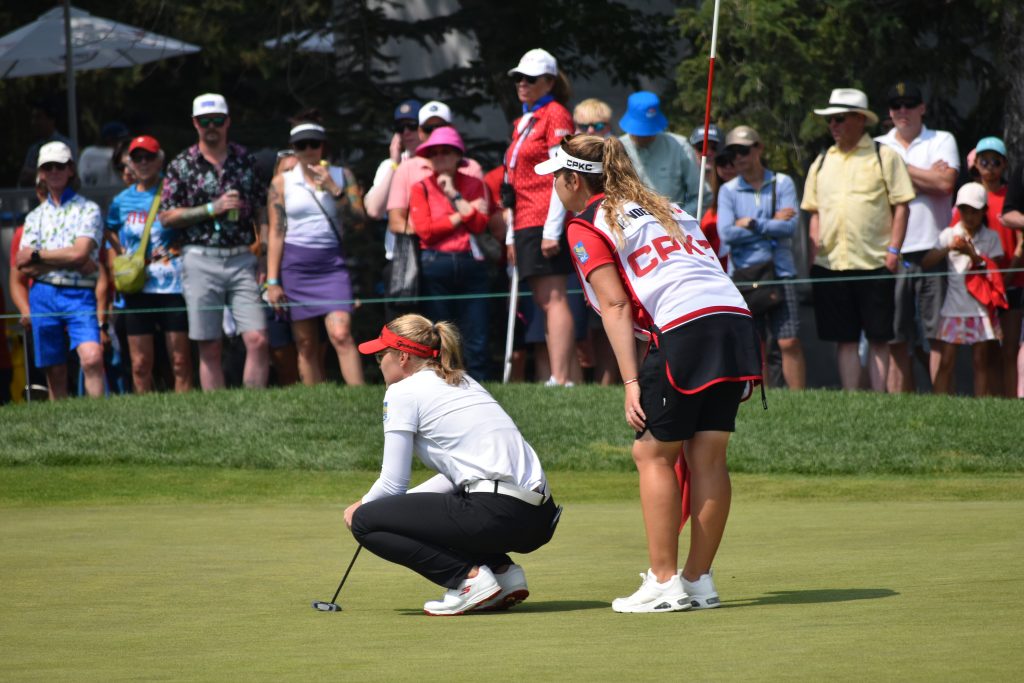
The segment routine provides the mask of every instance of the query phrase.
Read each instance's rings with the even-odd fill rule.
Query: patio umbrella
[[[95,69],[129,67],[171,57],[198,52],[197,46],[156,34],[128,25],[95,16],[71,6],[64,0],[63,7],[57,7],[43,14],[36,20],[0,38],[0,78],[14,78],[65,72],[67,77],[69,134],[77,149],[77,126],[75,92],[75,72]],[[70,60],[66,59],[66,44],[72,45]]]

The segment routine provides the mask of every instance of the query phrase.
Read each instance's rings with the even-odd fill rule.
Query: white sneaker
[[[428,614],[435,616],[452,616],[459,615],[472,610],[481,603],[489,600],[501,592],[501,588],[490,569],[485,566],[480,566],[476,577],[464,579],[457,587],[450,589],[443,595],[441,600],[425,602],[423,610]]]
[[[680,573],[680,579],[686,593],[689,597],[691,607],[695,609],[708,609],[720,607],[721,603],[712,578],[710,573],[702,575],[696,582],[688,582]]]
[[[505,610],[522,602],[529,596],[529,592],[523,568],[517,564],[513,564],[503,573],[494,575],[502,590],[495,597],[479,605],[475,610],[479,611],[494,611]]]
[[[612,609],[617,612],[624,613],[647,613],[684,611],[690,609],[691,603],[677,574],[664,583],[659,583],[650,568],[646,574],[641,573],[642,585],[634,594],[628,597],[615,599],[612,603]]]

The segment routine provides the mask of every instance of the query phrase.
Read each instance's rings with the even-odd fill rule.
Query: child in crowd
[[[922,261],[924,268],[930,268],[946,258],[948,270],[948,287],[941,313],[940,339],[948,344],[943,350],[934,383],[935,393],[950,393],[957,345],[969,345],[973,348],[974,396],[992,395],[997,388],[991,369],[991,355],[998,352],[998,342],[1002,336],[998,315],[969,291],[968,278],[978,275],[1000,281],[998,270],[985,272],[996,268],[994,260],[1003,256],[1003,249],[998,235],[986,225],[987,194],[984,185],[972,182],[964,185],[957,194],[956,203],[960,218],[956,224],[943,230],[938,237],[939,245],[928,253]]]

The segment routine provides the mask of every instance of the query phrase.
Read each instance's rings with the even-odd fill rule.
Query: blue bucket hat
[[[660,110],[660,101],[657,95],[648,91],[639,91],[629,96],[627,103],[627,111],[619,122],[620,128],[628,134],[638,136],[653,136],[665,130],[668,126],[668,120]]]
[[[975,148],[976,155],[986,151],[992,151],[997,153],[1006,158],[1007,154],[1006,148],[1004,142],[1000,138],[991,136],[980,139]]]

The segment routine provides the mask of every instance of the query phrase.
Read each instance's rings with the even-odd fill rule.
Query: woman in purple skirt
[[[267,299],[278,314],[288,314],[298,352],[300,374],[304,384],[313,385],[323,381],[318,320],[323,317],[329,339],[337,353],[342,376],[346,384],[363,384],[361,360],[351,334],[351,314],[354,308],[351,283],[342,248],[341,239],[344,217],[362,209],[358,188],[347,171],[324,161],[327,136],[318,113],[314,110],[294,118],[289,141],[299,162],[293,169],[274,177],[268,196],[269,233],[267,267]]]

